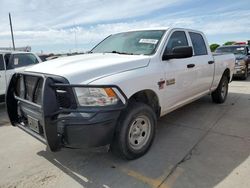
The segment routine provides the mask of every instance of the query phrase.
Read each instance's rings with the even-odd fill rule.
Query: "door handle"
[[[191,68],[195,67],[195,64],[189,64],[188,63],[187,68]]]
[[[213,64],[215,62],[213,61],[208,61],[208,64]]]

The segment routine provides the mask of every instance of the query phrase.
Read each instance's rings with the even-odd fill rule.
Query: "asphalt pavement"
[[[0,187],[21,187],[59,187],[66,188],[70,187],[121,188],[143,188],[148,187],[173,188],[207,188],[216,187],[221,188],[250,187],[250,83],[250,79],[245,81],[235,80],[230,85],[228,98],[225,103],[220,105],[212,103],[210,96],[206,96],[167,115],[159,120],[157,129],[156,138],[149,152],[141,158],[133,161],[125,161],[111,154],[106,147],[78,150],[63,149],[59,152],[53,153],[48,150],[46,146],[21,130],[15,127],[10,126],[5,110],[4,104],[0,104]]]

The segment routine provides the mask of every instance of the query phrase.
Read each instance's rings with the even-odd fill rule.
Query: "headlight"
[[[78,99],[78,102],[80,106],[105,106],[114,105],[118,103],[119,99],[116,94],[112,88],[90,88],[76,87],[75,89],[76,95]]]
[[[244,66],[245,65],[245,61],[243,60],[236,60],[235,64],[239,66]]]

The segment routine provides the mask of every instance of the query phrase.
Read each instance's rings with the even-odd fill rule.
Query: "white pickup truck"
[[[226,99],[228,91],[228,84],[231,80],[234,68],[235,58],[233,54],[220,55],[212,56],[207,41],[203,33],[195,30],[176,28],[161,28],[130,31],[111,35],[94,47],[88,54],[66,57],[42,63],[15,74],[12,78],[7,93],[7,108],[9,117],[13,126],[17,126],[36,138],[48,145],[52,152],[62,147],[76,148],[100,146],[110,144],[111,150],[127,159],[135,159],[146,153],[152,144],[155,134],[155,130],[158,118],[205,95],[211,94],[214,103],[223,103]]]
[[[37,55],[30,52],[7,51],[6,51],[0,51],[0,102],[4,100],[4,95],[6,91],[6,88],[11,77],[14,73],[24,69],[25,67],[39,63],[41,60]]]

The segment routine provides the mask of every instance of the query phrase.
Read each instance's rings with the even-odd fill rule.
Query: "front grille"
[[[16,96],[29,101],[33,102],[37,104],[41,104],[42,98],[42,92],[43,82],[43,78],[37,76],[25,75],[18,75],[17,82],[16,80],[15,94]]]
[[[42,92],[43,84],[43,80],[44,79],[40,78],[37,83],[36,86],[36,90],[34,94],[33,101],[38,104],[41,104],[42,102]]]
[[[35,92],[36,88],[36,83],[37,83],[39,78],[38,77],[30,76],[26,76],[24,77],[25,89],[26,93],[25,91],[26,96],[25,94],[25,99],[30,100],[28,101],[34,102],[33,99],[33,95],[34,97],[36,90]]]
[[[42,103],[42,98],[44,81],[43,77],[39,76],[20,74],[18,74],[16,78],[15,90],[15,94],[16,96],[31,102],[41,105]],[[45,79],[51,79],[52,83],[50,83],[51,88],[53,89],[55,93],[55,97],[57,101],[58,106],[61,108],[74,108],[76,105],[74,98],[74,94],[72,90],[72,88],[68,87],[60,86],[54,87],[53,84],[61,84],[68,83],[64,80],[63,80],[59,77],[50,77]]]

